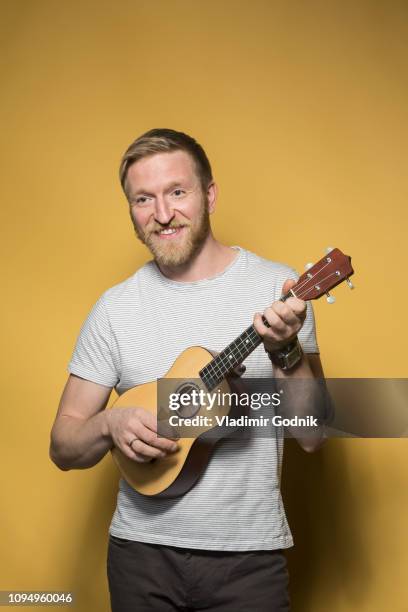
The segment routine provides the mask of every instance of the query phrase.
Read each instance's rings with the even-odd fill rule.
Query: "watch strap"
[[[289,343],[287,345],[276,351],[269,351],[265,349],[272,363],[276,366],[285,371],[291,370],[300,363],[302,356],[303,352],[301,346],[297,337]]]

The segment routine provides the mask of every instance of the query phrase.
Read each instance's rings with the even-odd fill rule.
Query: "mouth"
[[[164,239],[167,240],[176,238],[181,235],[185,228],[185,226],[177,226],[179,227],[168,228],[164,228],[154,232],[154,235],[160,238],[160,239]]]

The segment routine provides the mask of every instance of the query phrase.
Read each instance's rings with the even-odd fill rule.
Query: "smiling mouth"
[[[175,228],[165,228],[154,232],[155,235],[161,238],[166,238],[166,239],[170,238],[175,237],[181,233],[185,226],[179,226]]]

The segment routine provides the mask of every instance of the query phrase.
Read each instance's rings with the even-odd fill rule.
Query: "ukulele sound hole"
[[[198,385],[191,382],[186,382],[179,386],[175,392],[179,394],[180,400],[183,400],[182,405],[175,411],[177,415],[181,418],[190,418],[199,412],[201,406],[198,401],[198,395],[194,399],[192,392],[194,391],[198,393],[200,389]],[[190,398],[190,401],[187,399]]]

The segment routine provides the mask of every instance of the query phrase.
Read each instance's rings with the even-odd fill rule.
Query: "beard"
[[[200,214],[193,222],[172,221],[167,225],[162,225],[153,220],[143,229],[139,227],[131,216],[132,221],[136,235],[141,241],[149,249],[158,265],[168,266],[172,267],[181,266],[191,261],[194,257],[201,249],[210,231],[210,223],[207,198],[203,196],[203,203],[200,210]],[[160,239],[157,234],[161,229],[184,228],[181,237],[173,240]]]

